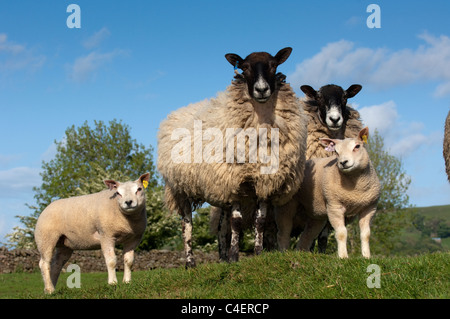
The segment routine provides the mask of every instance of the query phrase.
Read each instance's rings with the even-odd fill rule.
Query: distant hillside
[[[450,205],[446,205],[442,206],[435,206],[423,207],[415,208],[415,209],[418,213],[428,217],[434,217],[441,218],[447,221],[450,221]]]
[[[413,254],[423,253],[439,251],[450,251],[450,205],[445,205],[443,206],[417,207],[409,209],[410,213],[413,215],[412,220],[412,224],[404,231],[400,240],[401,244],[397,253],[410,255]]]

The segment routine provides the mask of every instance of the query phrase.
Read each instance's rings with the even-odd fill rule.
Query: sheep
[[[150,173],[145,173],[136,180],[122,183],[112,180],[103,180],[108,189],[97,193],[56,200],[46,207],[37,220],[35,231],[35,241],[41,257],[39,263],[45,285],[44,292],[53,293],[61,270],[72,254],[73,250],[88,250],[101,248],[106,263],[108,274],[108,284],[118,283],[115,271],[116,259],[114,248],[116,244],[122,244],[124,253],[124,272],[123,283],[131,282],[131,269],[134,259],[134,250],[139,244],[146,227],[147,221],[145,203],[145,191],[150,177]]]
[[[320,138],[334,138],[341,139],[349,137],[356,137],[363,126],[359,112],[347,105],[347,100],[353,97],[360,92],[362,86],[358,84],[353,84],[346,90],[337,85],[331,84],[322,87],[317,91],[310,86],[304,85],[299,88],[305,93],[306,97],[303,101],[305,103],[304,109],[308,116],[308,128],[306,160],[331,156],[332,154],[324,149],[320,142]],[[324,254],[326,249],[331,225],[327,223],[317,239],[319,252]],[[314,241],[310,250],[314,250]]]
[[[247,214],[246,203],[252,202],[256,208],[256,218],[255,253],[260,253],[262,249],[263,229],[268,205],[281,205],[288,201],[297,191],[303,177],[304,161],[306,142],[306,119],[302,107],[290,85],[279,80],[276,70],[291,54],[292,49],[288,47],[280,50],[274,57],[266,52],[253,52],[244,59],[236,54],[226,54],[225,57],[231,65],[242,70],[242,74],[237,73],[234,80],[226,91],[218,93],[217,97],[186,106],[173,112],[161,123],[158,134],[158,169],[165,181],[165,204],[170,211],[176,211],[182,216],[184,246],[186,258],[186,267],[195,267],[195,259],[192,252],[192,211],[205,202],[211,205],[227,209],[230,213],[231,234],[230,261],[237,261],[239,252],[238,243],[243,218],[242,213]],[[203,148],[201,143],[207,139],[211,142]],[[260,143],[252,143],[256,138]]]
[[[306,159],[327,157],[331,154],[323,149],[320,143],[320,138],[327,138],[342,139],[348,137],[356,137],[360,130],[363,128],[359,112],[347,105],[347,100],[355,96],[363,87],[358,84],[353,84],[345,91],[338,85],[329,84],[321,87],[318,91],[314,90],[311,86],[304,85],[299,88],[306,94],[306,99],[303,100],[305,104],[304,107],[305,111],[308,115],[308,130]]]
[[[347,100],[355,96],[363,87],[358,84],[351,85],[345,92],[340,86],[329,84],[316,91],[310,86],[304,85],[299,88],[306,94],[306,99],[302,99],[303,107],[308,117],[308,126],[306,159],[321,157],[329,157],[331,153],[325,151],[319,141],[321,137],[335,138],[356,137],[363,126],[360,117],[359,112],[347,105]],[[230,213],[225,211],[218,207],[211,207],[210,229],[213,234],[218,234],[219,254],[221,260],[226,260],[229,246],[229,229],[222,227],[220,220],[225,220]],[[276,244],[276,240],[271,240],[276,238],[277,227],[267,222],[265,230],[264,245],[268,248],[274,248]],[[325,252],[327,243],[330,225],[327,224],[319,236],[318,243],[319,252]],[[250,218],[242,223],[247,228],[252,225]],[[273,218],[273,209],[268,209],[267,218]],[[282,82],[286,78],[283,74],[279,73],[279,77]],[[301,221],[297,224],[297,228],[301,228]]]
[[[445,126],[445,130],[443,146],[443,154],[445,162],[446,168],[446,172],[448,177],[449,183],[450,181],[450,110],[447,116]]]
[[[321,138],[321,142],[328,151],[335,151],[336,155],[332,157],[311,159],[306,162],[304,179],[297,195],[286,206],[299,215],[285,214],[278,225],[280,234],[284,235],[284,248],[288,245],[291,226],[295,217],[300,216],[306,226],[300,236],[299,242],[297,247],[301,250],[309,250],[312,242],[323,228],[328,219],[335,230],[338,247],[338,256],[343,259],[348,257],[346,242],[347,236],[347,230],[345,226],[345,219],[352,216],[358,216],[361,235],[361,241],[362,255],[366,258],[370,257],[369,239],[370,235],[370,222],[375,213],[380,195],[380,184],[364,144],[368,136],[369,131],[367,127],[361,130],[356,138],[337,139]]]

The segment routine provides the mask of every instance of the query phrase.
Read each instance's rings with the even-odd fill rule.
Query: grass
[[[50,296],[43,294],[43,284],[40,273],[28,273],[0,274],[0,298],[91,299],[188,299],[249,299],[262,298],[266,299],[331,298],[335,299],[344,298],[348,299],[359,298],[382,299],[450,298],[450,253],[441,253],[427,254],[414,257],[375,257],[368,260],[358,257],[352,257],[347,260],[339,260],[336,256],[313,254],[290,251],[284,253],[276,252],[264,253],[259,256],[242,259],[239,263],[203,264],[194,269],[161,269],[133,272],[133,283],[110,286],[106,284],[107,273],[81,273],[81,288],[66,288],[66,281],[70,273],[62,274],[58,283],[55,293]],[[381,288],[368,288],[366,283],[369,276],[374,274],[366,272],[369,264],[376,264],[381,268],[380,280]],[[117,278],[121,280],[123,274],[119,273]]]
[[[420,214],[428,217],[441,218],[445,220],[449,220],[450,218],[450,205],[445,205],[441,206],[433,206],[425,207],[413,208]]]

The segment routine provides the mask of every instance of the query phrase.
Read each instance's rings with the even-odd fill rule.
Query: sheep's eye
[[[354,148],[354,151],[357,151],[360,147],[361,145],[360,144],[356,144]]]
[[[142,188],[140,187],[138,188],[136,193],[142,191]]]
[[[118,196],[122,197],[122,195],[118,192],[114,193]]]

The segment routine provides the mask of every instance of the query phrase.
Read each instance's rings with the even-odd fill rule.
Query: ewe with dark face
[[[347,99],[354,97],[363,87],[360,85],[354,84],[344,91],[340,86],[334,85],[327,85],[320,88],[319,91],[314,90],[311,86],[305,85],[301,86],[301,89],[309,99],[308,103],[312,104],[318,107],[319,116],[323,124],[327,126],[330,131],[337,131],[344,127],[348,118],[347,107]]]
[[[267,102],[275,90],[277,77],[276,75],[277,67],[281,64],[285,62],[292,52],[292,48],[288,47],[280,50],[274,57],[268,53],[264,52],[255,52],[250,54],[243,60],[239,55],[231,53],[225,55],[226,59],[234,66],[241,69],[243,71],[243,75],[247,83],[249,95],[256,101],[260,103],[264,103]]]

